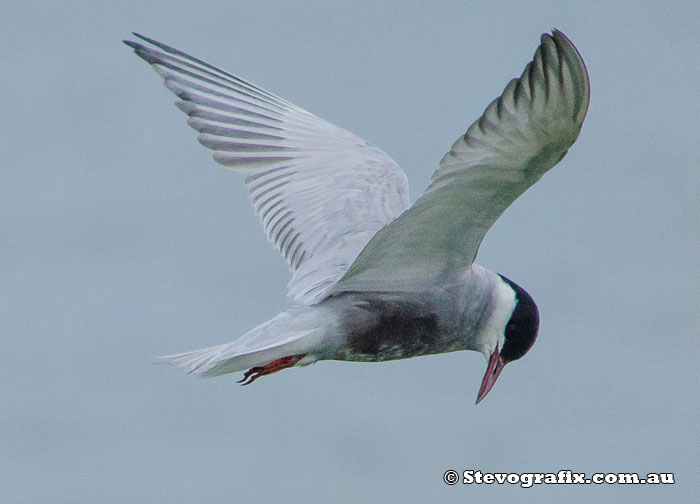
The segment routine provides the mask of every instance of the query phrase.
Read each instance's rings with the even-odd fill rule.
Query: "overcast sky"
[[[0,252],[0,492],[2,503],[253,502],[689,502],[700,493],[700,374],[696,365],[700,349],[700,43],[698,2],[580,2],[565,8],[562,2],[196,2],[175,8],[168,3],[141,0],[112,2],[15,2],[4,7],[1,19]],[[505,212],[484,241],[477,262],[524,285],[538,303],[542,319],[539,339],[527,357],[508,367],[484,402],[473,405],[486,364],[478,352],[462,352],[380,364],[328,362],[267,377],[244,389],[234,383],[240,375],[203,380],[151,363],[151,357],[230,341],[284,309],[287,267],[265,238],[252,211],[240,176],[214,164],[157,76],[121,42],[133,30],[175,46],[237,74],[382,147],[409,174],[412,200],[419,196],[444,153],[531,58],[542,32],[558,27],[575,43],[587,64],[592,84],[590,108],[580,137],[563,161]],[[540,486],[526,490],[511,485],[445,485],[441,478],[446,469],[500,472],[675,472],[675,486]]]

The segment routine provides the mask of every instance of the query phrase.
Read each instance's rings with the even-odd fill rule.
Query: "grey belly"
[[[333,359],[351,361],[384,361],[459,350],[460,346],[455,336],[455,331],[451,330],[441,315],[430,303],[418,300],[390,299],[366,295],[351,297],[351,309],[346,309],[342,322],[343,330],[345,335],[344,342],[335,352]]]

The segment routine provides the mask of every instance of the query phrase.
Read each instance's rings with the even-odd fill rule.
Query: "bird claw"
[[[242,385],[249,385],[259,377],[277,372],[283,369],[296,365],[306,354],[298,354],[296,355],[288,356],[273,361],[265,365],[253,367],[246,371],[242,379],[236,382]]]
[[[263,367],[253,367],[244,373],[244,375],[242,379],[236,382],[243,385],[247,385],[251,383],[260,376],[263,374],[259,374]]]

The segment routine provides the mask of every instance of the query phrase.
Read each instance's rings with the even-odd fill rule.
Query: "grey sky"
[[[582,2],[566,7],[560,2],[469,3],[356,2],[197,2],[185,7],[147,1],[105,3],[16,2],[2,10],[0,47],[3,132],[0,139],[0,326],[4,343],[0,358],[0,501],[12,503],[233,502],[507,502],[688,502],[700,493],[700,374],[696,365],[700,347],[700,100],[700,9],[697,2]],[[473,405],[486,362],[477,352],[463,352],[381,364],[324,362],[302,370],[289,370],[241,389],[230,376],[204,381],[150,363],[151,357],[230,341],[283,309],[287,273],[284,262],[264,238],[238,175],[214,164],[157,76],[120,41],[134,30],[184,50],[235,73],[382,147],[408,172],[413,200],[421,194],[443,153],[533,56],[541,32],[558,27],[576,44],[588,66],[592,88],[590,108],[581,136],[564,160],[511,207],[488,234],[476,262],[511,277],[533,295],[542,313],[541,335],[529,355],[508,367],[485,402]],[[509,472],[675,472],[675,486],[540,486],[526,490],[510,485],[443,485],[445,469]]]

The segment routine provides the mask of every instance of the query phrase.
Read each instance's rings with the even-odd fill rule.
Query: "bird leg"
[[[262,366],[257,366],[246,371],[242,379],[237,382],[243,385],[248,385],[260,377],[274,373],[286,368],[292,367],[300,361],[306,354],[297,354],[280,358]]]

